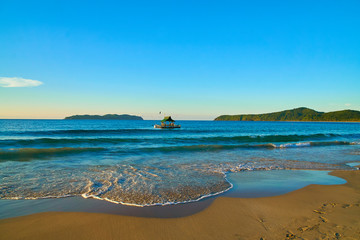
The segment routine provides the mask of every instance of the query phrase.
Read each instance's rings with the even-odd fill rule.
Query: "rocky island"
[[[105,115],[74,115],[67,117],[65,117],[65,120],[143,120],[143,118],[139,116],[124,114],[119,115],[117,114],[107,114]]]
[[[341,122],[360,122],[360,111],[350,110],[345,110],[330,112],[319,112],[308,108],[302,107],[298,108],[277,112],[261,114],[254,114],[232,115],[222,115],[214,119],[216,121],[308,121]]]

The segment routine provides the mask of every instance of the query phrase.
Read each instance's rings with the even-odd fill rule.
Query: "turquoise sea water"
[[[360,161],[360,123],[309,123],[287,122],[225,122],[203,121],[179,121],[181,129],[168,130],[154,129],[155,121],[76,120],[0,120],[0,199],[27,199],[72,196],[92,197],[125,204],[141,206],[148,205],[157,205],[193,201],[226,191],[236,182],[236,189],[244,182],[243,187],[248,188],[252,183],[262,181],[257,177],[250,178],[252,171],[260,171],[275,180],[277,176],[284,180],[284,171],[274,171],[284,169],[319,170],[356,169],[347,163]],[[305,170],[299,178],[312,178]],[[286,184],[275,181],[275,185],[286,188]],[[285,178],[291,178],[296,182],[295,175],[289,174]],[[231,173],[237,173],[235,178]]]

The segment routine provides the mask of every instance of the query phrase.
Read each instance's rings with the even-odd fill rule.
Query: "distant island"
[[[341,122],[360,122],[360,111],[350,110],[346,110],[330,112],[319,112],[308,108],[303,107],[295,109],[263,114],[255,114],[233,115],[222,115],[214,119],[216,121],[318,121]]]
[[[139,116],[124,114],[120,115],[116,114],[107,114],[105,115],[75,115],[67,117],[65,117],[65,120],[143,120],[143,118]]]

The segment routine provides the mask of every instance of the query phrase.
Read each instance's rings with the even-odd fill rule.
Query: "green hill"
[[[120,115],[116,114],[108,114],[104,115],[76,115],[70,116],[65,118],[65,120],[143,120],[143,118],[139,116],[137,116],[125,114]]]
[[[344,121],[342,122],[351,121],[360,121],[360,111],[350,110],[346,110],[331,112],[323,113],[325,112],[318,112],[308,108],[302,107],[294,109],[278,112],[262,114],[257,114],[235,115],[222,115],[216,118],[215,117],[215,121]]]

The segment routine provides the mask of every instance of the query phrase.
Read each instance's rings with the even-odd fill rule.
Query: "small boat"
[[[174,124],[175,121],[170,117],[172,116],[167,116],[162,120],[160,125],[156,124],[155,123],[154,128],[169,129],[178,128],[182,127],[178,124]]]

